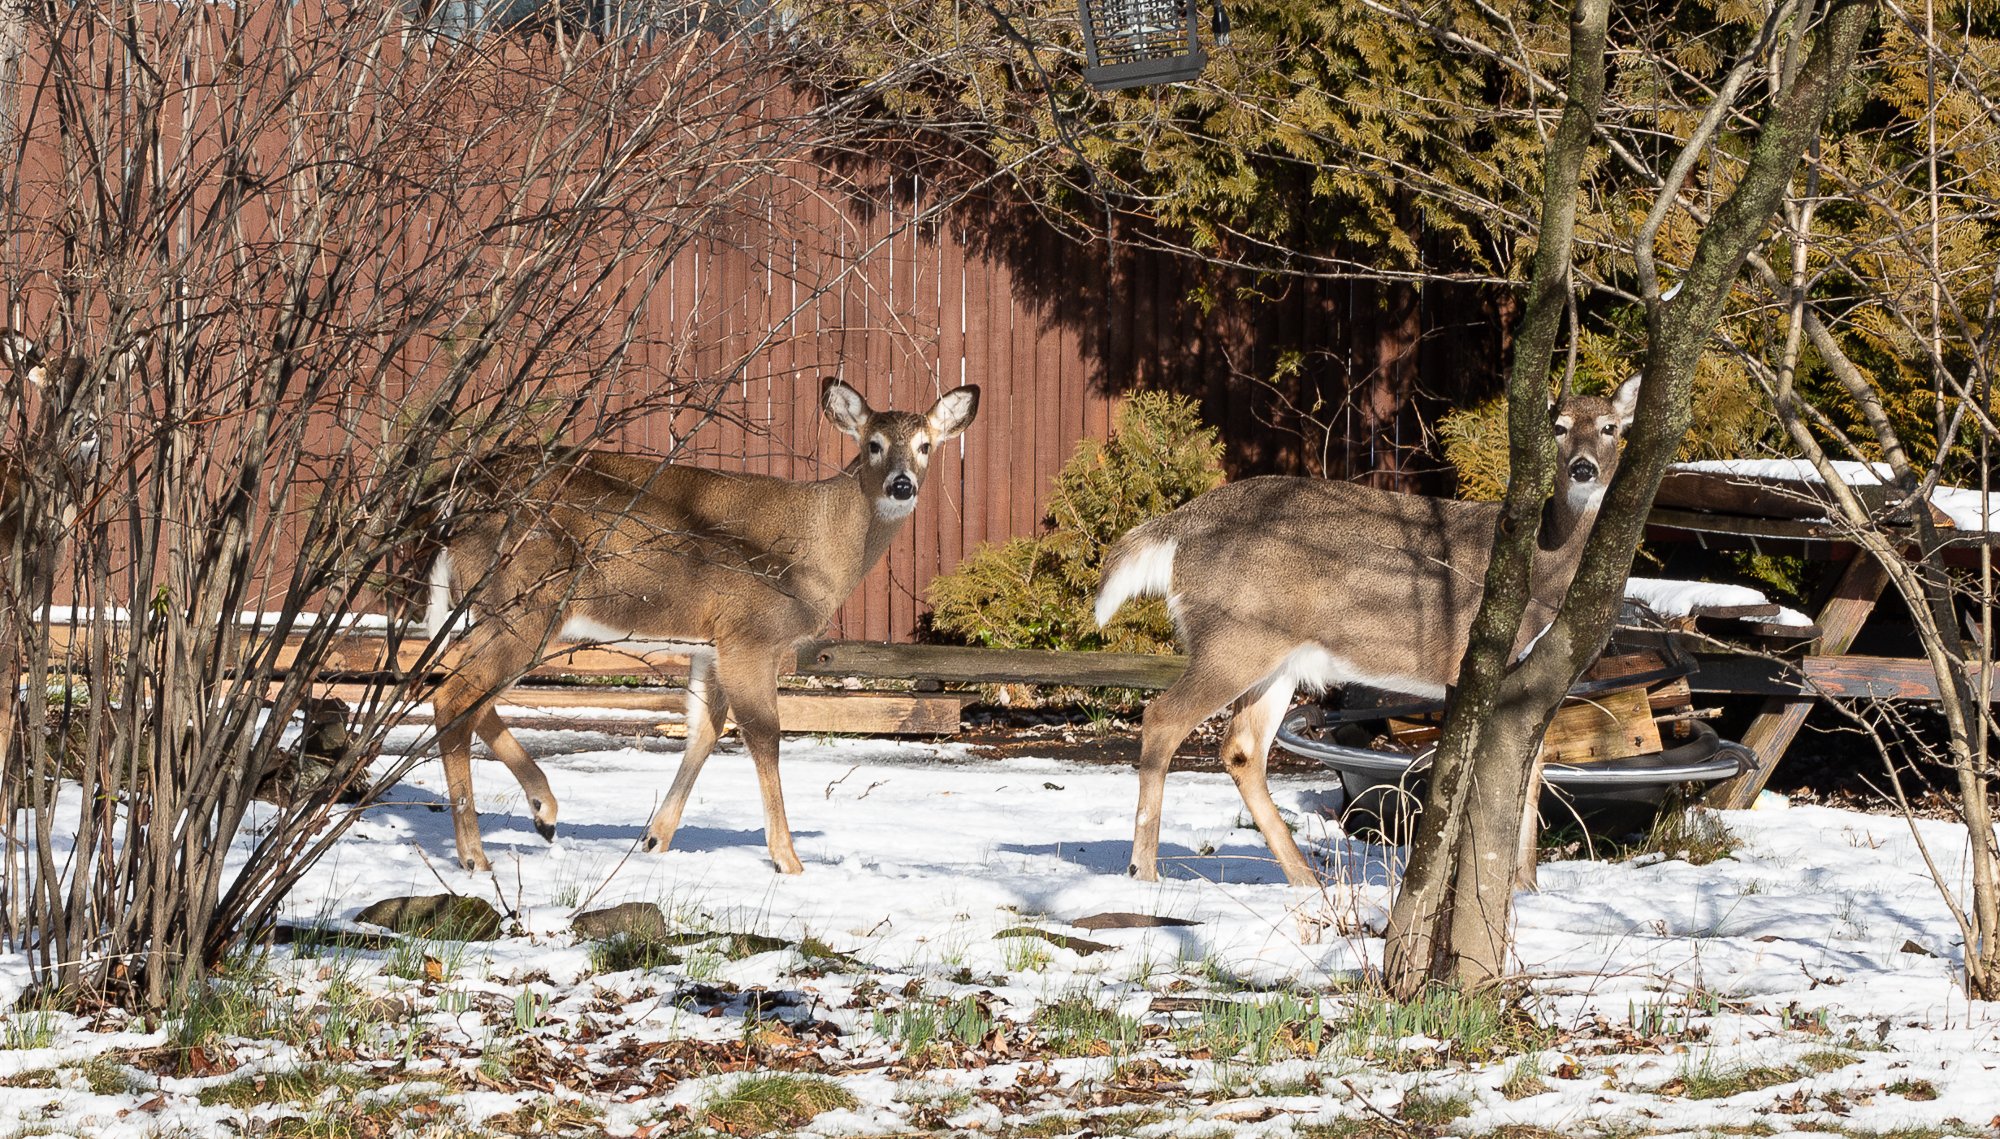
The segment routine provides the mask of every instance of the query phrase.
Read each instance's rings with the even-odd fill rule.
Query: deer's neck
[[[857,475],[857,468],[851,466],[848,470],[827,480],[824,485],[843,503],[839,514],[850,521],[816,537],[840,547],[844,556],[828,560],[840,562],[847,573],[838,585],[843,599],[880,560],[914,509],[914,499],[909,510],[887,513],[877,509],[877,501],[863,487]]]
[[[1562,489],[1545,501],[1533,571],[1532,595],[1553,604],[1559,602],[1577,568],[1603,498],[1603,488],[1601,484],[1587,494],[1565,493]]]

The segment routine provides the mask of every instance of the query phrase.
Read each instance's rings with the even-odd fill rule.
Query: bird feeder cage
[[[1086,54],[1085,80],[1101,92],[1146,85],[1191,80],[1199,75],[1207,59],[1198,42],[1196,0],[1078,0]]]

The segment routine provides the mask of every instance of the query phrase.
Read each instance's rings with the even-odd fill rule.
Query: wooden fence
[[[957,445],[934,461],[922,504],[885,559],[844,608],[829,636],[908,641],[916,629],[929,582],[982,544],[1039,532],[1054,477],[1081,439],[1106,437],[1122,396],[1143,387],[1193,395],[1223,436],[1230,474],[1289,473],[1378,478],[1414,489],[1429,469],[1423,406],[1479,387],[1500,355],[1498,327],[1464,291],[1310,282],[1209,308],[1195,302],[1195,291],[1228,294],[1227,277],[1173,258],[1069,240],[993,201],[961,209],[941,225],[910,225],[928,190],[919,177],[889,175],[878,185],[879,205],[813,203],[812,242],[768,232],[759,243],[714,246],[652,299],[651,322],[664,329],[691,322],[713,326],[715,345],[768,336],[712,421],[684,441],[664,418],[640,422],[626,437],[637,448],[666,451],[679,443],[691,462],[797,478],[822,477],[846,463],[852,445],[820,421],[816,403],[820,376],[839,375],[879,406],[920,409],[952,385],[971,383],[983,389],[979,419]],[[1272,381],[1286,356],[1304,361],[1301,369]],[[795,297],[823,289],[825,294],[794,313]]]

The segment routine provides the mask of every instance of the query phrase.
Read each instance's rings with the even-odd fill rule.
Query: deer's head
[[[1556,489],[1544,507],[1539,543],[1546,551],[1567,545],[1579,532],[1578,524],[1598,506],[1618,465],[1621,441],[1633,418],[1640,381],[1636,375],[1621,385],[1610,397],[1570,395],[1551,406],[1552,429],[1557,447],[1558,468]]]
[[[847,471],[856,477],[880,520],[899,520],[912,512],[936,447],[964,431],[976,417],[980,390],[975,386],[963,386],[944,393],[926,413],[873,410],[860,393],[835,378],[824,381],[821,401],[825,415],[838,429],[856,439],[862,449]]]
[[[0,327],[0,361],[20,383],[16,393],[24,399],[32,392],[43,445],[53,445],[67,463],[87,465],[94,457],[99,444],[101,405],[114,380],[130,373],[140,362],[151,340],[140,334],[106,360],[93,361],[90,357],[72,354],[47,356],[34,341],[14,329]]]
[[[1558,495],[1564,497],[1575,510],[1587,509],[1600,500],[1617,466],[1622,438],[1632,422],[1639,388],[1639,377],[1635,376],[1624,382],[1610,397],[1571,395],[1552,408],[1552,427],[1558,450]]]

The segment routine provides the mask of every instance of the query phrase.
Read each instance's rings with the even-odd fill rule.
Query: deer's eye
[[[917,449],[920,455],[929,455],[931,448],[931,444],[927,441],[919,444]]]
[[[1617,432],[1617,425],[1613,424],[1606,424],[1602,430],[1604,435],[1609,436],[1614,436]]]
[[[879,456],[883,451],[883,446],[881,442],[877,441],[871,441],[869,445],[869,451],[871,455]]]
[[[1568,427],[1560,423],[1552,425],[1552,430],[1555,437],[1562,438],[1568,434]]]

